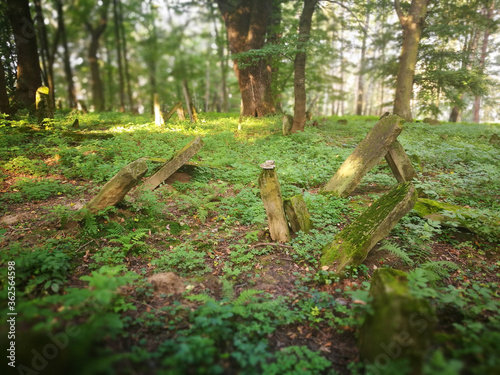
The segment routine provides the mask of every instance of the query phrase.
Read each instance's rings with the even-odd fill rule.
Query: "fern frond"
[[[234,306],[244,305],[247,301],[251,301],[253,296],[263,293],[263,291],[253,289],[249,289],[241,292],[241,293],[238,297],[234,302]]]
[[[398,257],[407,265],[412,265],[414,264],[413,260],[409,257],[405,250],[398,245],[388,241],[384,241],[379,249],[380,250],[386,250],[390,252],[392,254]]]
[[[222,287],[222,298],[226,300],[230,301],[234,299],[234,294],[233,285],[231,282],[224,278],[221,279]]]
[[[197,294],[195,295],[190,295],[185,298],[188,299],[188,300],[196,302],[200,302],[203,304],[207,304],[210,302],[215,304],[216,302],[216,300],[212,297],[208,295],[204,294]]]
[[[451,271],[455,271],[460,269],[460,267],[456,264],[450,261],[435,261],[431,262],[427,262],[423,264],[420,266],[421,268],[434,273],[440,276],[440,278],[447,277],[449,276]]]

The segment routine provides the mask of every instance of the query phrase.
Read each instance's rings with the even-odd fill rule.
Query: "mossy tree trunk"
[[[399,0],[394,0],[395,8],[400,22],[403,28],[403,42],[396,82],[396,90],[393,113],[403,118],[407,121],[412,121],[411,107],[410,104],[412,95],[413,83],[418,54],[418,50],[427,9],[427,4],[429,0],[412,0],[408,14],[404,14]]]
[[[306,119],[306,87],[305,83],[307,54],[306,52],[307,44],[309,40],[311,31],[311,26],[313,13],[318,0],[305,0],[303,10],[301,16],[300,15],[297,51],[294,62],[294,97],[295,95],[294,110],[293,125],[291,131],[292,133],[304,130]]]

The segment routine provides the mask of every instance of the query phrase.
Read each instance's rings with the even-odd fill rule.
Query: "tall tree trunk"
[[[490,28],[486,28],[483,38],[481,50],[481,54],[479,60],[479,68],[484,69],[486,59],[490,33]],[[473,122],[478,123],[480,122],[480,116],[481,96],[477,95],[475,97],[473,109]],[[494,12],[495,6],[495,0],[492,0],[490,6],[486,12],[486,16],[488,20],[492,20]]]
[[[119,0],[118,1],[119,9],[119,18],[120,32],[120,36],[122,43],[123,48],[122,49],[124,65],[125,74],[125,78],[127,93],[129,104],[130,112],[135,113],[136,111],[131,86],[130,69],[129,71],[128,59],[127,40],[125,30],[123,18],[123,11],[122,2]]]
[[[115,37],[115,42],[117,57],[118,68],[119,88],[120,112],[125,112],[125,88],[123,71],[122,64],[122,50],[120,34],[120,21],[118,5],[118,0],[113,0],[114,27]]]
[[[294,120],[291,132],[303,131],[305,126],[306,118],[306,98],[305,75],[306,60],[307,56],[306,49],[310,37],[312,18],[317,1],[318,0],[305,0],[303,10],[300,16],[298,38],[298,51],[296,54],[294,62],[294,94],[295,98],[294,109]]]
[[[224,46],[224,42],[220,36],[217,24],[216,17],[211,13],[213,21],[215,41],[217,48],[217,54],[219,59],[221,76],[220,87],[220,101],[222,104],[222,111],[226,112],[228,111],[227,84],[227,71],[228,69],[227,64],[227,60],[225,55]],[[209,7],[212,12],[211,2],[209,0],[208,2]]]
[[[234,55],[243,52],[261,49],[265,44],[265,39],[270,17],[270,3],[265,0],[242,0],[233,6],[222,0],[217,0],[219,8],[226,25],[230,51]],[[261,117],[276,112],[271,87],[271,69],[266,58],[261,58],[249,65],[240,66],[239,60],[234,59],[234,69],[238,82],[242,101],[241,116]]]
[[[356,104],[356,115],[363,115],[364,98],[365,94],[364,89],[364,79],[366,60],[366,41],[368,36],[368,32],[369,20],[370,13],[368,9],[368,2],[366,11],[365,22],[362,39],[360,62],[358,77],[357,99]]]
[[[3,66],[4,65],[0,64],[0,113],[9,114],[10,114],[10,108],[9,99],[7,91],[7,86],[4,71]]]
[[[70,57],[67,39],[67,35],[64,20],[64,14],[62,0],[57,0],[56,2],[58,22],[58,29],[61,35],[61,39],[63,48],[63,61],[64,69],[67,85],[67,94],[69,106],[72,109],[77,108],[77,104],[76,93],[73,81],[73,75],[70,61]]]
[[[16,41],[16,50],[18,62],[16,90],[14,97],[17,106],[34,111],[36,94],[37,89],[42,85],[36,36],[28,0],[7,0],[7,13]]]
[[[40,42],[40,47],[44,77],[45,83],[49,89],[49,94],[53,103],[55,103],[55,89],[53,68],[55,53],[57,48],[60,32],[57,28],[51,50],[48,40],[47,31],[45,24],[41,0],[35,0],[36,19],[38,30],[38,38]]]
[[[99,43],[100,38],[103,34],[107,26],[108,14],[107,16],[109,2],[105,1],[101,6],[99,14],[99,20],[96,25],[92,25],[90,22],[86,22],[86,27],[90,35],[90,42],[88,50],[88,58],[91,75],[91,80],[92,100],[95,111],[103,111],[105,108],[105,103],[104,88],[101,76],[98,59]]]
[[[413,81],[418,54],[418,50],[424,22],[427,10],[427,2],[430,0],[412,0],[408,14],[404,14],[399,0],[395,0],[395,8],[400,22],[403,28],[403,43],[396,83],[396,89],[393,112],[408,121],[412,121],[411,107],[410,104],[412,95]]]

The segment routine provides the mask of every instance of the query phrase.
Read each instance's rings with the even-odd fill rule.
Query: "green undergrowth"
[[[497,232],[493,224],[500,206],[500,149],[489,139],[500,132],[499,125],[447,124],[432,127],[422,123],[406,124],[399,139],[417,169],[418,178],[413,182],[423,197],[461,206],[470,214],[488,218],[479,222],[481,236],[456,227],[421,218],[414,211],[402,218],[387,238],[371,253],[369,263],[347,267],[345,280],[320,265],[321,250],[396,182],[384,160],[365,176],[356,191],[348,198],[331,197],[320,190],[378,119],[354,116],[318,118],[318,125],[287,137],[282,136],[280,116],[239,121],[239,114],[202,113],[198,123],[174,120],[159,128],[148,117],[109,113],[83,115],[76,113],[58,113],[48,129],[36,127],[34,119],[23,117],[0,123],[0,215],[9,219],[0,224],[0,251],[2,299],[0,313],[8,312],[9,262],[15,261],[18,362],[27,374],[45,360],[47,373],[102,374],[150,373],[154,374],[227,373],[254,374],[298,374],[377,373],[362,364],[355,349],[356,333],[371,305],[368,293],[372,269],[388,265],[408,272],[411,293],[430,302],[439,319],[435,340],[426,358],[423,374],[496,373],[500,330],[498,318],[500,269]],[[85,213],[79,226],[63,230],[60,223],[67,223],[75,207],[81,207],[121,168],[139,157],[149,157],[147,177],[160,167],[159,159],[167,159],[199,135],[205,146],[180,171],[183,175],[151,192],[129,195],[118,205],[95,214]],[[314,227],[309,233],[297,232],[289,243],[277,244],[270,238],[257,180],[261,162],[274,159],[283,197],[303,194]],[[158,293],[146,277],[171,271],[183,278],[184,293]],[[109,138],[71,138],[66,132],[113,135]],[[404,374],[410,371],[396,361],[392,372]],[[51,345],[57,345],[58,355],[49,358]],[[2,338],[7,336],[5,324],[0,327]],[[78,117],[80,129],[71,128]],[[34,351],[42,356],[33,362]],[[340,366],[338,356],[347,358]]]

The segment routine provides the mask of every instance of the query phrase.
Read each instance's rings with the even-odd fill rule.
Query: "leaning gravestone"
[[[416,375],[421,374],[423,361],[431,341],[436,318],[427,300],[412,297],[409,291],[407,275],[402,271],[386,268],[374,270],[371,283],[370,294],[372,298],[372,311],[367,315],[364,323],[360,330],[359,345],[360,354],[365,363],[369,364],[373,372],[382,374],[387,373],[389,367],[392,362],[406,361],[411,370],[408,374]]]
[[[380,198],[375,202],[353,222],[336,235],[332,243],[326,246],[323,250],[323,254],[321,258],[321,265],[330,267],[334,271],[341,274],[347,266],[356,266],[362,263],[371,249],[376,245],[376,243],[388,235],[397,222],[413,208],[417,199],[417,195],[416,190],[412,183],[409,182],[398,185]]]
[[[95,213],[107,207],[113,206],[120,202],[125,196],[141,179],[146,173],[148,169],[145,158],[141,158],[123,167],[111,180],[110,180],[105,184],[101,190],[84,208],[90,212]]]
[[[390,115],[381,119],[377,123],[346,160],[324,187],[324,191],[331,192],[336,195],[344,197],[349,195],[354,190],[361,180],[363,176],[375,166],[387,153],[390,147],[401,132],[404,121],[401,117],[394,115]]]
[[[198,152],[203,146],[203,142],[199,136],[196,139],[190,142],[184,147],[180,150],[166,163],[160,168],[160,170],[146,180],[140,188],[142,190],[153,190],[157,187],[170,176],[175,172]]]

